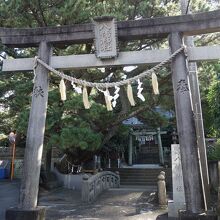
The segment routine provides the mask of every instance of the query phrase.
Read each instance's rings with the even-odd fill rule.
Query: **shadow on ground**
[[[81,197],[80,192],[61,188],[57,188],[56,190],[46,191],[48,190],[41,190],[39,197],[39,206],[45,206],[47,211],[46,214],[46,220],[91,220],[162,220],[166,220],[166,210],[161,210],[154,204],[153,195],[143,189],[110,189],[98,197],[97,201],[91,204],[86,204],[81,202]],[[18,203],[19,191],[20,183],[17,181],[8,181],[4,182],[0,181],[0,219],[4,220],[5,210],[10,207],[16,207]]]
[[[154,220],[158,219],[163,220],[167,219],[164,214],[166,214],[166,210],[161,210],[152,203],[150,202],[154,202],[155,194],[150,194],[150,192],[142,192],[145,190],[131,189],[112,189],[105,192],[98,197],[97,201],[91,204],[86,204],[81,202],[80,198],[80,194],[72,191],[61,189],[47,195],[42,195],[40,199],[40,204],[47,206],[47,215],[46,219],[55,219],[53,220],[62,219],[82,219],[93,220],[91,219],[122,220],[124,219],[129,220]]]

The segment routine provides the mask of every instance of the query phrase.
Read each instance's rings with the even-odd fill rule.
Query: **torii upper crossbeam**
[[[195,14],[178,16],[153,18],[130,21],[125,21],[117,22],[118,30],[118,36],[119,40],[126,41],[147,38],[163,38],[167,37],[170,33],[175,32],[181,32],[185,35],[194,35],[220,31],[220,9],[215,11],[207,12]],[[51,27],[31,28],[0,28],[0,37],[3,44],[12,47],[23,47],[38,46],[41,41],[45,41],[54,44],[73,44],[93,42],[94,37],[93,30],[93,26],[92,22],[87,24],[79,24],[68,26]]]

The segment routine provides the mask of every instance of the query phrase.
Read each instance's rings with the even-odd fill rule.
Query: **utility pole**
[[[204,205],[205,210],[209,209],[210,195],[209,179],[208,168],[205,138],[204,132],[203,121],[201,102],[200,96],[200,92],[198,80],[197,64],[194,62],[188,62],[189,79],[191,94],[193,111],[196,130],[197,143],[199,156],[199,161],[201,177],[202,187],[203,191]],[[190,5],[190,0],[182,0],[180,1],[181,5],[181,12],[183,15],[186,14],[191,14]],[[185,36],[184,39],[185,45],[188,47],[194,47],[194,40],[192,36]]]
[[[12,150],[12,154],[11,167],[10,178],[12,181],[14,177],[14,173],[15,159],[15,154],[16,140],[16,136],[15,132],[11,131],[9,135],[9,140]]]

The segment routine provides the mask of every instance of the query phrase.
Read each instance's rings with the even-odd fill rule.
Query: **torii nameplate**
[[[117,29],[115,19],[114,17],[106,16],[104,17],[98,17],[94,18],[93,22],[94,24],[95,42],[96,56],[101,59],[105,59],[112,58],[116,57],[118,53],[117,52],[117,41],[118,43],[117,36]]]

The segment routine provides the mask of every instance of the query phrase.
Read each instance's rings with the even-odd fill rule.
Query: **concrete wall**
[[[219,172],[218,167],[220,167],[218,164],[220,164],[220,161],[208,161],[209,176],[210,180],[210,186],[211,190],[217,189],[215,190],[217,190],[219,183],[219,176],[220,178],[219,174],[220,176]]]
[[[62,174],[55,168],[54,167],[53,171],[55,174],[59,182],[61,182],[64,188],[76,190],[81,190],[82,186],[82,179],[84,174],[78,174],[74,175],[72,174]]]
[[[23,159],[17,159],[16,161],[15,159],[14,170],[14,177],[17,178],[21,179],[22,178],[23,164]]]

